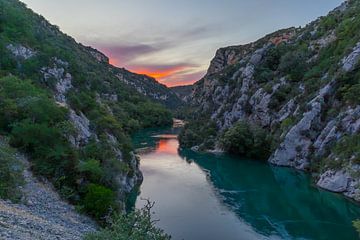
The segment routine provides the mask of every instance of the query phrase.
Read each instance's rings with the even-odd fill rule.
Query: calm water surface
[[[154,129],[140,132],[134,136],[134,144],[139,149],[140,167],[144,175],[144,181],[140,188],[136,202],[136,207],[141,208],[144,204],[143,197],[156,202],[154,209],[156,219],[161,219],[157,224],[175,239],[199,240],[294,239],[316,239],[337,240],[358,239],[355,231],[352,226],[352,221],[360,217],[360,206],[353,203],[339,195],[320,190],[312,186],[308,175],[291,169],[274,167],[263,162],[236,158],[231,156],[196,153],[189,150],[179,150],[179,145],[176,136],[176,129]]]

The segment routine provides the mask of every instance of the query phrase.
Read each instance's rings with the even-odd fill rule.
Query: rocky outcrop
[[[98,226],[90,218],[81,215],[76,211],[74,206],[70,205],[62,200],[50,184],[46,182],[41,182],[32,175],[29,163],[24,156],[17,154],[17,158],[25,165],[24,176],[25,183],[21,189],[23,197],[20,203],[12,203],[8,201],[0,200],[0,238],[6,240],[27,240],[40,239],[53,240],[62,239],[66,240],[83,239],[84,234],[96,231]]]
[[[317,185],[321,188],[334,192],[343,194],[348,197],[357,200],[355,201],[360,201],[360,178],[354,174],[360,170],[360,165],[350,165],[347,169],[343,170],[328,170],[320,175]]]
[[[315,154],[318,156],[323,156],[326,152],[327,148],[334,142],[338,140],[345,135],[352,135],[360,133],[360,106],[359,106],[355,108],[350,108],[338,114],[338,116],[332,120],[328,122],[319,135],[314,143]]]
[[[139,160],[137,156],[133,153],[131,153],[131,156],[129,162],[129,166],[130,170],[128,172],[120,174],[116,178],[119,186],[121,189],[120,194],[125,193],[129,193],[137,186],[141,184],[143,180],[143,176],[140,170],[139,165]],[[116,154],[116,157],[118,161],[123,162],[124,160],[123,155],[121,151],[118,146],[119,146],[119,143],[115,136],[111,134],[107,133],[109,143],[112,145],[113,150]]]
[[[79,147],[85,145],[88,141],[94,134],[90,131],[90,122],[88,118],[81,112],[77,113],[72,109],[68,105],[66,97],[67,92],[72,88],[72,76],[67,70],[69,63],[57,58],[53,58],[53,67],[42,67],[41,71],[43,75],[44,82],[50,84],[55,80],[54,87],[54,97],[57,103],[69,109],[69,119],[75,129],[76,133],[73,137],[73,135],[67,136],[69,140],[74,146]]]
[[[346,57],[344,58],[342,62],[343,66],[342,67],[344,71],[349,72],[347,71],[352,71],[357,63],[359,62],[360,58],[360,41],[353,49],[351,53]]]
[[[72,77],[70,73],[66,72],[67,67],[68,68],[69,64],[66,62],[56,58],[54,58],[53,61],[53,67],[42,67],[41,71],[43,75],[44,82],[48,83],[49,84],[54,84],[52,81],[56,80],[55,81],[54,91],[55,91],[55,99],[58,103],[66,106],[66,94],[72,87]]]
[[[75,128],[76,132],[76,136],[70,136],[70,140],[73,145],[78,147],[86,144],[92,135],[92,133],[90,130],[90,121],[81,111],[78,115],[74,110],[70,109],[70,111],[69,118]]]
[[[26,60],[32,57],[36,54],[36,52],[29,48],[27,48],[20,44],[15,45],[11,44],[10,43],[7,47],[8,50],[17,58],[23,59]]]
[[[302,119],[294,126],[290,130],[285,137],[284,141],[281,143],[279,147],[270,158],[269,161],[274,164],[282,166],[288,166],[303,170],[307,168],[309,165],[310,146],[312,146],[313,140],[308,132],[316,128],[320,123],[320,115],[323,109],[324,101],[325,97],[329,96],[333,90],[333,82],[332,82],[321,89],[319,93],[309,104],[310,110],[303,114]]]
[[[347,173],[346,171],[341,171],[335,172],[337,171],[328,170],[320,176],[320,178],[317,183],[318,186],[325,189],[335,192],[339,192],[341,193],[346,191],[350,177]]]
[[[102,53],[97,50],[90,47],[87,47],[87,49],[90,53],[98,62],[103,63],[109,63],[109,59],[106,55]]]

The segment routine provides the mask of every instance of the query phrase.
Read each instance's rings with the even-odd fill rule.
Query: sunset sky
[[[96,0],[22,0],[33,10],[47,18],[51,23],[59,26],[61,30],[85,45],[89,45],[98,49],[107,55],[110,59],[112,64],[138,73],[147,74],[156,78],[161,82],[169,86],[190,84],[200,79],[206,71],[210,61],[218,48],[233,45],[243,44],[257,39],[268,33],[286,27],[303,25],[326,13],[341,3],[341,0],[211,0]]]

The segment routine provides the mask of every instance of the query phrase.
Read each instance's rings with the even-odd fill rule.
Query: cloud
[[[214,33],[213,27],[203,26],[197,26],[195,25],[181,31],[168,30],[166,34],[154,35],[147,39],[143,39],[145,43],[127,43],[119,41],[114,43],[100,44],[94,44],[97,48],[108,56],[111,64],[118,67],[124,67],[133,72],[150,76],[169,86],[190,84],[198,80],[204,75],[205,71],[203,63],[201,59],[192,59],[187,62],[181,62],[191,58],[193,43],[197,41],[208,37]],[[147,64],[150,62],[157,62],[154,64]]]
[[[152,77],[156,79],[160,82],[170,86],[182,84],[186,84],[181,82],[188,79],[190,75],[198,66],[194,64],[184,63],[177,63],[179,64],[163,65],[137,65],[129,66],[130,70],[140,74],[144,74]],[[196,76],[191,76],[191,81],[198,80],[193,78]],[[189,84],[188,81],[185,82]]]
[[[160,80],[160,82],[168,86],[168,87],[185,85],[189,85],[199,80],[205,75],[206,71],[204,70],[205,71],[200,71],[188,73],[185,73],[181,72],[175,73],[167,77]]]
[[[134,44],[130,45],[126,44],[120,44],[122,43],[118,44],[103,46],[98,46],[99,50],[106,54],[111,59],[112,59],[119,64],[125,64],[136,59],[136,58],[152,53],[154,53],[161,50],[161,48],[145,44]]]

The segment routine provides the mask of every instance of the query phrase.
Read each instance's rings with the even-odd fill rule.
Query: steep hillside
[[[78,209],[89,214],[99,220],[111,210],[122,209],[127,195],[134,187],[142,181],[142,176],[138,168],[138,161],[133,153],[128,135],[141,128],[165,125],[172,123],[171,113],[161,105],[153,103],[150,99],[171,105],[173,100],[179,101],[173,93],[146,76],[138,75],[109,65],[108,58],[96,50],[82,45],[60,31],[58,27],[50,24],[41,16],[37,15],[17,0],[0,0],[0,113],[0,134],[9,136],[11,145],[20,149],[29,156],[32,171],[39,177],[44,177],[52,182],[63,198],[78,206]]]
[[[181,99],[185,102],[188,102],[192,93],[193,87],[193,85],[184,85],[186,86],[181,86],[171,87],[170,89]]]
[[[292,167],[313,172],[318,186],[335,192],[339,192],[353,199],[360,200],[360,141],[360,100],[359,96],[360,84],[359,60],[360,56],[360,0],[349,0],[326,16],[322,17],[302,28],[290,28],[276,32],[250,44],[223,48],[218,50],[205,77],[195,84],[191,100],[192,105],[197,109],[180,137],[183,146],[203,150],[207,149],[224,150],[247,157],[266,159],[273,164]]]
[[[115,68],[116,70],[116,75],[118,79],[127,85],[134,88],[137,92],[143,95],[156,102],[160,103],[164,105],[168,108],[172,110],[183,105],[184,103],[181,97],[171,88],[166,87],[165,85],[161,84],[154,79],[148,76],[144,75],[135,74],[130,72],[125,69],[119,69]]]
[[[0,238],[5,240],[56,239],[82,239],[85,234],[97,231],[97,226],[90,218],[83,216],[76,212],[74,207],[63,201],[55,191],[50,183],[45,182],[41,182],[34,177],[29,168],[29,163],[25,156],[24,156],[9,146],[6,139],[0,137],[0,154],[1,182],[0,190],[7,190],[0,192],[0,197],[7,200],[0,200],[0,217],[1,221],[0,228]]]

